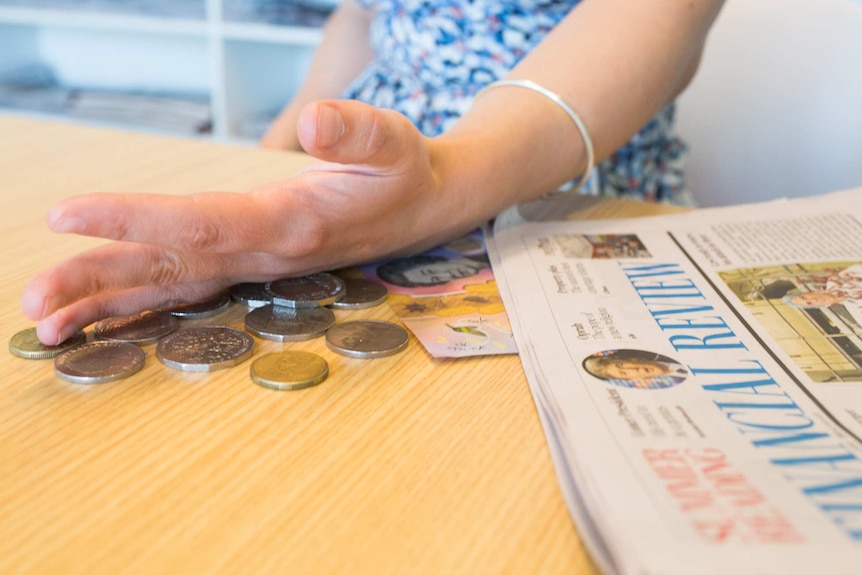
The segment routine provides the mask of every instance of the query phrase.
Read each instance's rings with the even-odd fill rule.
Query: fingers
[[[25,289],[22,299],[23,312],[31,319],[40,320],[77,301],[107,293],[113,293],[144,286],[154,286],[168,295],[180,285],[217,280],[226,285],[234,278],[258,276],[266,269],[271,269],[276,276],[282,272],[276,257],[258,253],[235,255],[219,255],[177,252],[156,246],[122,243],[104,245],[78,255],[57,265],[31,280]]]
[[[173,307],[180,302],[189,301],[200,301],[213,294],[223,287],[218,281],[174,285],[167,289],[163,286],[147,286],[99,295],[78,301],[51,314],[41,320],[37,326],[37,336],[44,345],[57,345],[81,329],[105,317],[126,316],[148,309],[164,309]]]
[[[269,208],[254,195],[233,193],[203,193],[187,196],[169,196],[150,194],[89,194],[63,200],[52,208],[48,216],[48,225],[53,231],[167,246],[177,250],[219,253],[234,253],[251,250],[269,249],[270,240],[279,236],[279,230],[274,228],[274,220]]]
[[[119,240],[66,260],[32,280],[25,290],[22,303],[26,316],[39,321],[38,335],[42,342],[53,344],[97,319],[160,307],[173,300],[203,297],[205,290],[239,281],[259,281],[336,267],[357,261],[366,261],[392,251],[392,246],[414,245],[416,236],[428,236],[422,228],[429,209],[436,209],[438,188],[429,159],[427,141],[403,115],[350,101],[330,101],[307,105],[300,117],[299,135],[306,150],[324,161],[317,169],[246,194],[208,193],[185,196],[95,194],[67,199],[51,210],[48,221],[52,230]]]
[[[391,110],[379,109],[360,102],[348,100],[332,100],[308,104],[300,113],[297,130],[300,143],[308,153],[322,160],[344,164],[361,164],[379,167],[395,167],[412,159],[423,137],[415,127],[405,116]]]

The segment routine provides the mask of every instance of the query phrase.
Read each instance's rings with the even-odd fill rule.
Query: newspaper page
[[[500,216],[488,238],[488,250],[568,507],[599,567],[607,573],[669,574],[720,573],[794,574],[862,572],[862,189],[858,189],[810,198],[703,210],[677,215],[595,222],[535,221],[525,208]]]

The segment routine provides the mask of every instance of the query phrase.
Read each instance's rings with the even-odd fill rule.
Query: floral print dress
[[[555,25],[577,4],[579,0],[467,0],[460,2],[437,0],[356,0],[365,8],[373,12],[370,39],[375,59],[347,90],[344,96],[402,112],[427,136],[435,136],[449,128],[470,106],[475,95],[487,84],[502,77],[536,46]],[[672,132],[674,108],[670,104],[613,155],[597,165],[592,189],[603,195],[682,204],[692,203],[684,187],[682,174],[685,146]]]

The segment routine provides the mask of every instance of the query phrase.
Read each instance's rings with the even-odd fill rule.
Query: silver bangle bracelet
[[[496,88],[509,86],[524,88],[539,93],[559,106],[569,117],[577,128],[583,141],[586,157],[586,166],[583,174],[575,185],[571,188],[567,189],[565,193],[575,194],[581,191],[588,181],[594,166],[594,151],[590,135],[585,124],[578,114],[556,93],[530,80],[501,80],[490,83],[476,94],[475,100],[484,93]]]

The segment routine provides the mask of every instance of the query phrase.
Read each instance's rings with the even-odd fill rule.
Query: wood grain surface
[[[25,360],[0,351],[0,574],[307,573],[544,573],[591,573],[595,571],[567,514],[521,365],[515,356],[435,361],[412,336],[405,353],[368,361],[330,353],[322,339],[284,344],[256,338],[255,356],[284,348],[314,352],[328,360],[331,376],[318,386],[295,392],[277,392],[254,385],[249,376],[250,362],[212,373],[185,374],[161,365],[148,344],[145,369],[125,380],[95,385],[70,384],[54,376],[51,360]],[[244,191],[286,177],[307,163],[306,156],[10,117],[0,116],[0,260],[2,267],[0,321],[7,338],[32,325],[19,310],[25,282],[52,263],[97,244],[99,240],[51,234],[43,222],[48,208],[60,198],[87,192],[151,192],[179,194],[208,190]],[[663,212],[669,209],[632,202],[585,199],[574,217],[591,218]],[[367,310],[334,310],[339,321],[368,318],[398,321],[386,305]],[[225,314],[183,325],[221,324],[242,328],[246,307],[235,304]]]
[[[412,336],[406,352],[373,361],[347,358],[329,352],[322,339],[284,344],[256,339],[256,355],[284,348],[316,352],[329,362],[331,375],[323,384],[300,391],[279,393],[252,384],[248,363],[212,373],[190,375],[160,365],[150,344],[144,369],[126,380],[96,385],[71,384],[54,377],[51,360],[23,360],[2,349],[0,362],[0,574],[303,573],[543,573],[587,573],[594,572],[564,505],[526,380],[516,356],[435,361]],[[86,192],[155,192],[177,194],[207,190],[241,191],[287,176],[305,164],[305,156],[0,116],[0,245],[3,276],[0,321],[7,338],[32,325],[19,310],[25,282],[50,264],[99,242],[50,233],[43,222],[47,209],[60,198]],[[386,305],[368,310],[335,311],[339,321],[369,317],[397,321]],[[224,315],[186,323],[241,326],[245,308],[235,304]]]

